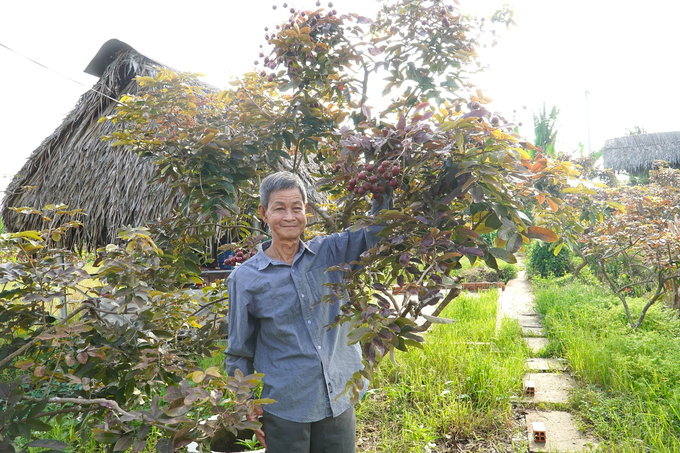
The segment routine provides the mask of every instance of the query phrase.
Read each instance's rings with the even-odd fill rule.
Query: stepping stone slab
[[[543,326],[542,322],[539,316],[534,314],[535,315],[531,315],[521,314],[523,315],[518,315],[513,318],[517,320],[519,325],[524,329],[541,329]]]
[[[556,359],[550,358],[528,358],[525,362],[529,370],[541,372],[549,372],[564,371],[566,367],[563,363]]]
[[[549,345],[549,340],[544,337],[524,337],[524,340],[527,345],[529,349],[533,354],[537,354],[542,350]]]
[[[502,306],[503,314],[512,318],[512,314],[520,314],[518,313],[532,314],[535,312],[534,307],[534,300],[533,295],[531,292],[531,283],[519,275],[517,278],[509,281],[502,295]]]
[[[527,328],[522,328],[522,332],[524,336],[529,337],[545,337],[545,333],[542,327],[525,327]]]
[[[569,392],[576,384],[574,380],[568,374],[562,373],[527,373],[524,377],[524,381],[534,382],[534,396],[524,396],[522,401],[540,403],[538,402],[553,403],[563,403],[568,402]]]
[[[527,411],[526,418],[527,433],[529,441],[529,452],[585,452],[594,451],[597,446],[593,439],[578,429],[572,414],[560,411]],[[545,442],[535,442],[534,439],[533,427],[545,428]]]

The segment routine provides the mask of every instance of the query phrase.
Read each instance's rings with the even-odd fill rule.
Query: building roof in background
[[[672,167],[680,167],[680,131],[672,132],[655,133],[632,135],[610,139],[606,141],[603,150],[603,166],[616,172],[635,173],[651,169],[655,160],[661,160],[669,162]]]

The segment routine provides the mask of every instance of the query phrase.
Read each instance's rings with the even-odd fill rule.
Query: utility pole
[[[585,101],[586,123],[587,133],[588,155],[592,154],[590,135],[589,113],[588,102],[588,98],[589,92],[587,89],[585,92]]]

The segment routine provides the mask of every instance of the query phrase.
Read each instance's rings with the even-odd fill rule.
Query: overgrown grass
[[[499,333],[494,332],[496,317],[497,291],[489,291],[478,296],[464,295],[454,300],[442,316],[458,320],[454,325],[437,325],[427,334],[425,347],[397,355],[397,367],[385,359],[371,385],[372,389],[357,407],[359,451],[400,452],[455,451],[453,446],[458,442],[476,438],[492,438],[508,430],[512,416],[511,398],[519,394],[527,349],[520,337],[522,332],[516,322],[503,322]]]
[[[535,284],[534,289],[538,310],[544,316],[545,326],[555,352],[568,359],[574,371],[584,385],[572,395],[572,407],[603,441],[602,451],[637,452],[641,451],[680,452],[680,321],[675,313],[657,306],[650,310],[641,328],[634,332],[628,326],[624,311],[618,300],[595,286],[554,281]],[[641,309],[643,300],[632,300],[631,305],[637,310]]]

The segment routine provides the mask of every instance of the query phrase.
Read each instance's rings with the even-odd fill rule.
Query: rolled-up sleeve
[[[232,376],[236,369],[240,369],[245,375],[252,374],[254,370],[253,360],[255,355],[256,339],[255,326],[256,322],[250,314],[248,308],[248,295],[243,293],[239,293],[237,280],[229,277],[227,284],[229,297],[228,302],[229,306],[228,311],[228,345],[225,354],[225,366],[228,374]]]

